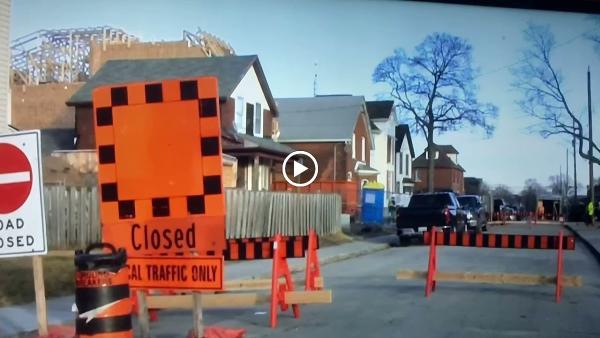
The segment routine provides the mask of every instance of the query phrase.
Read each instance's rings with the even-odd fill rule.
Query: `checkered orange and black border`
[[[222,238],[220,247],[225,248],[224,230],[225,200],[222,178],[221,130],[217,79],[211,76],[187,80],[165,80],[160,82],[136,83],[97,88],[93,93],[95,133],[99,164],[98,172],[101,218],[103,225],[124,222],[144,222],[149,219],[180,218],[195,216],[212,217],[210,222],[215,225]],[[181,152],[189,168],[182,169],[166,160],[174,152]],[[179,170],[181,174],[175,185],[159,174]],[[152,144],[157,144],[161,147],[154,158]],[[159,172],[155,180],[151,182],[153,172]],[[129,158],[139,158],[145,159],[136,163]],[[167,129],[171,134],[160,134]],[[177,130],[185,131],[178,135]],[[145,144],[148,140],[155,143]],[[174,144],[171,150],[168,144]]]
[[[224,252],[224,256],[225,260],[243,260],[266,259],[271,259],[273,256],[273,238],[254,238],[250,239],[232,239],[227,241],[227,248]],[[284,249],[286,258],[298,258],[305,257],[306,251],[308,247],[309,236],[295,236],[284,238]],[[318,247],[318,238],[317,240],[317,249]]]
[[[531,249],[558,249],[559,245],[559,236],[551,235],[501,234],[479,233],[470,232],[437,232],[436,238],[437,240],[436,245],[451,246],[479,247],[494,248]],[[563,236],[562,248],[565,250],[575,250],[575,236]],[[426,244],[430,244],[430,232],[426,232],[424,239]]]

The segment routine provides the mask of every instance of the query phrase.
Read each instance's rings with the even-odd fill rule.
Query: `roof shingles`
[[[323,96],[299,98],[280,98],[276,99],[280,115],[279,118],[279,126],[281,131],[281,135],[279,139],[281,142],[306,140],[309,141],[330,141],[334,140],[338,141],[351,139],[359,115],[364,109],[364,97],[360,96],[339,95],[337,96]]]
[[[230,56],[203,58],[180,58],[129,60],[111,60],[105,63],[96,74],[91,77],[82,88],[73,95],[67,102],[68,106],[91,105],[92,99],[92,91],[99,86],[136,82],[161,81],[161,80],[191,78],[203,76],[213,76],[218,78],[219,94],[222,98],[230,96],[252,65],[255,70],[265,96],[273,114],[277,115],[277,109],[256,54],[247,56]]]

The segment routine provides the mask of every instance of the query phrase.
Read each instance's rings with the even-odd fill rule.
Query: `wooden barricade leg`
[[[317,245],[318,238],[315,230],[311,229],[309,233],[308,246],[306,257],[306,266],[305,289],[306,291],[321,290],[323,286],[316,286],[316,279],[321,277],[320,266],[317,249],[318,243]]]
[[[563,264],[563,233],[562,229],[559,233],[559,238],[557,258],[557,269],[556,282],[555,299],[556,303],[560,303],[560,301],[562,290],[562,286]]]
[[[428,298],[435,289],[435,281],[436,263],[437,259],[436,254],[436,232],[433,228],[429,233],[429,241],[430,245],[429,256],[429,260],[427,276],[426,283],[425,296]]]
[[[271,314],[271,327],[274,328],[277,326],[277,305],[279,305],[282,311],[286,311],[289,305],[285,300],[285,291],[294,291],[294,286],[290,270],[287,262],[285,242],[280,235],[276,235],[273,245],[274,246],[271,293],[271,304],[270,308]],[[299,304],[292,304],[293,312],[295,318],[299,318],[300,314]],[[286,281],[284,285],[279,285],[279,277],[284,277]]]

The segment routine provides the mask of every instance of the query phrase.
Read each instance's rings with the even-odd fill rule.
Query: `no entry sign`
[[[47,252],[41,171],[40,138],[40,131],[30,131],[26,132],[4,135],[0,135],[0,256],[20,256],[44,254]]]

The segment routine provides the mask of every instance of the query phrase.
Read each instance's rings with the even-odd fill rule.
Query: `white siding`
[[[8,99],[9,91],[9,64],[10,54],[9,49],[10,5],[10,0],[0,0],[0,132],[5,132],[9,129],[7,128],[9,107]]]
[[[251,67],[231,94],[231,98],[238,100],[242,97],[244,102],[243,113],[243,121],[246,122],[246,117],[245,104],[248,103],[255,105],[255,109],[256,111],[256,103],[260,104],[261,108],[261,122],[264,121],[264,115],[262,110],[271,110],[270,106],[269,106],[253,66]],[[255,136],[262,136],[262,125],[258,134],[255,129]],[[245,132],[245,124],[244,127],[237,126],[241,128],[240,132]],[[257,112],[255,111],[255,121]],[[240,109],[237,106],[236,109]]]
[[[384,184],[386,205],[391,193],[395,193],[397,189],[395,184],[396,180],[395,174],[396,158],[394,149],[395,145],[395,118],[391,115],[389,119],[384,121],[373,121],[374,123],[380,131],[379,133],[374,133],[373,135],[375,147],[374,154],[371,158],[371,167],[379,171],[378,182]],[[388,145],[391,137],[391,160],[389,163],[387,157]]]

